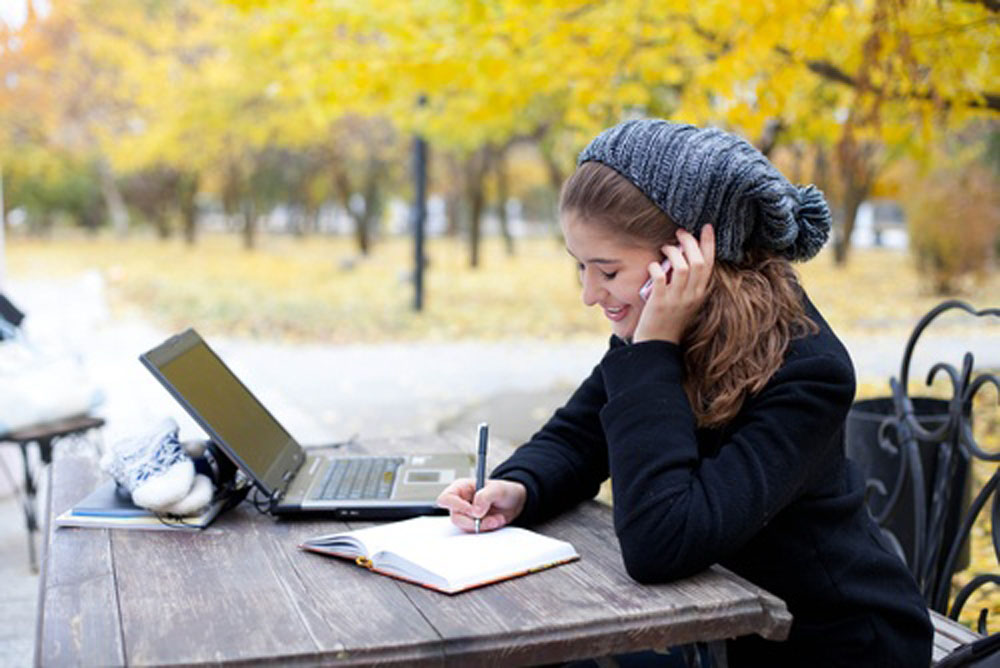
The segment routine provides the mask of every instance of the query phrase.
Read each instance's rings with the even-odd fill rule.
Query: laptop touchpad
[[[439,484],[451,482],[454,478],[455,474],[453,470],[421,469],[410,469],[406,471],[405,479],[405,483],[410,484]]]

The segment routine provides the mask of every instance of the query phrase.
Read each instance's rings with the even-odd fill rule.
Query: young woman
[[[577,170],[565,185],[560,202],[561,224],[568,252],[578,261],[585,305],[601,307],[613,330],[610,348],[590,376],[532,439],[495,470],[479,494],[470,480],[456,481],[438,498],[458,526],[470,530],[476,517],[485,531],[513,523],[533,525],[595,495],[601,482],[611,477],[615,526],[627,572],[640,583],[656,583],[686,577],[717,562],[784,599],[794,619],[787,642],[769,642],[755,636],[732,640],[727,647],[729,666],[928,666],[933,632],[921,597],[904,564],[888,549],[864,507],[862,481],[842,453],[843,424],[856,388],[852,364],[845,349],[800,287],[790,261],[812,258],[828,238],[829,208],[816,188],[792,186],[750,143],[723,131],[653,120],[623,122],[599,135],[581,154]],[[652,281],[647,302],[639,293],[647,279]]]

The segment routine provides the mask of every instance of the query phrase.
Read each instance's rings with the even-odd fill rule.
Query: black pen
[[[478,429],[478,448],[476,464],[476,479],[475,490],[477,494],[483,487],[485,483],[485,473],[487,452],[488,434],[488,424],[484,422],[479,424]],[[481,518],[475,518],[475,532],[480,534],[480,528]]]

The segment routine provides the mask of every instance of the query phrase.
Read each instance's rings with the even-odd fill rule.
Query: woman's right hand
[[[526,498],[526,488],[520,483],[502,480],[488,480],[478,494],[475,489],[475,481],[470,478],[461,478],[452,482],[437,498],[437,505],[450,511],[452,522],[464,531],[471,532],[475,531],[475,519],[480,518],[480,531],[490,531],[498,529],[512,522],[522,512]]]
[[[660,249],[670,262],[672,272],[669,282],[660,264],[654,262],[649,265],[648,269],[652,282],[652,288],[644,305],[633,336],[633,342],[637,343],[648,340],[660,340],[679,343],[706,299],[715,258],[715,235],[712,225],[705,225],[701,231],[700,240],[682,228],[677,231],[677,245],[667,244]]]

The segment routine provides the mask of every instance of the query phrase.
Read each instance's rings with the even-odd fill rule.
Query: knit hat
[[[813,186],[795,186],[788,182],[763,154],[742,138],[715,128],[704,128],[661,120],[645,119],[623,122],[604,131],[589,143],[579,156],[578,164],[593,160],[612,168],[638,188],[676,224],[696,235],[705,224],[712,224],[716,233],[716,255],[719,259],[737,262],[743,259],[745,250],[756,248],[771,250],[791,260],[806,260],[814,256],[828,239],[831,223],[829,208],[821,192]]]

